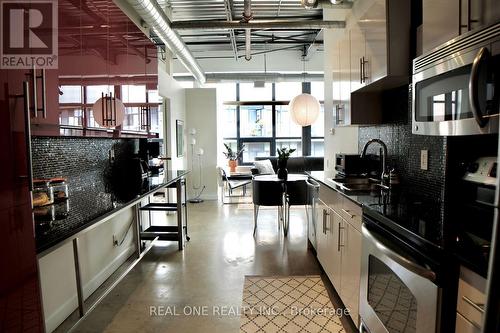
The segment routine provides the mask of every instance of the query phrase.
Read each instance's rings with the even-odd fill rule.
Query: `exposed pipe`
[[[245,33],[245,60],[249,62],[252,58],[251,49],[251,29],[246,28]],[[244,0],[244,8],[243,17],[241,22],[247,24],[248,24],[251,19],[253,18],[253,15],[251,9],[251,0]]]
[[[324,74],[317,74],[309,73],[304,75],[303,73],[269,73],[271,72],[263,73],[244,73],[206,73],[207,83],[237,82],[253,82],[257,81],[276,82],[301,82],[305,79],[307,82],[316,81],[324,81]],[[190,76],[184,75],[175,75],[174,78],[177,81],[191,81],[194,79]]]
[[[224,5],[226,16],[226,20],[230,22],[233,18],[233,9],[232,0],[224,0]],[[234,30],[230,29],[232,30],[229,30],[229,37],[235,60],[238,60],[238,52]]]
[[[246,29],[245,34],[245,59],[246,61],[250,61],[252,59],[251,48],[251,29]]]
[[[253,20],[247,23],[236,21],[224,21],[202,20],[195,20],[193,21],[179,21],[171,23],[171,28],[177,30],[216,30],[239,29],[265,29],[303,30],[313,30],[338,28],[342,29],[346,27],[345,21],[334,21],[312,20]]]
[[[168,18],[156,1],[152,0],[127,0],[130,4],[137,12],[146,23],[172,52],[173,52],[191,74],[201,83],[205,83],[206,79],[204,72],[186,45],[175,31],[174,31]]]

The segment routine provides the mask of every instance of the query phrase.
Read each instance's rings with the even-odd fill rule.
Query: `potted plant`
[[[236,171],[237,161],[243,152],[245,147],[243,144],[240,149],[236,151],[233,150],[230,146],[225,143],[224,142],[225,149],[226,147],[226,152],[223,152],[227,159],[228,159],[228,163],[230,170],[230,172],[234,172]]]
[[[277,149],[278,155],[278,166],[277,175],[279,179],[281,179],[286,180],[287,178],[288,173],[287,168],[287,162],[290,156],[296,149],[284,148],[278,149],[280,148]]]

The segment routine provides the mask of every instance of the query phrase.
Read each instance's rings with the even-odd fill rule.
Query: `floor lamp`
[[[195,156],[196,154],[198,161],[198,165],[199,183],[197,186],[195,183],[194,176],[193,178],[192,187],[195,194],[199,190],[198,194],[193,198],[188,201],[191,203],[200,203],[204,200],[200,198],[206,186],[202,183],[202,158],[205,151],[200,147],[195,155],[196,137],[196,129],[192,128],[190,132],[191,136],[191,168],[194,174]]]

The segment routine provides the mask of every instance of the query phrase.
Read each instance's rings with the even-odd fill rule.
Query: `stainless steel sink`
[[[374,191],[382,189],[388,189],[388,187],[382,184],[381,184],[380,180],[371,178],[330,178],[329,180],[333,182],[334,184],[338,186],[343,190],[353,192],[360,191],[358,192]]]

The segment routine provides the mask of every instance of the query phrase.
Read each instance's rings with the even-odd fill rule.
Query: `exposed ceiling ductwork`
[[[255,19],[247,23],[238,21],[214,21],[210,20],[204,21],[200,20],[172,22],[171,27],[176,30],[216,30],[239,29],[246,29],[250,26],[250,29],[273,29],[306,30],[320,30],[326,28],[338,28],[342,29],[346,26],[345,21],[334,21],[312,20],[259,20]]]
[[[272,72],[252,73],[244,72],[242,73],[206,73],[207,83],[237,82],[253,82],[257,81],[274,82],[298,82],[306,80],[307,81],[324,81],[324,74],[306,73],[278,73]],[[185,75],[176,75],[174,78],[178,81],[193,81],[192,77]]]
[[[205,83],[206,79],[204,72],[186,45],[175,31],[172,29],[170,21],[162,9],[155,0],[127,0],[146,23],[162,41],[177,57],[183,64],[189,72],[193,75],[195,79],[201,83]]]

